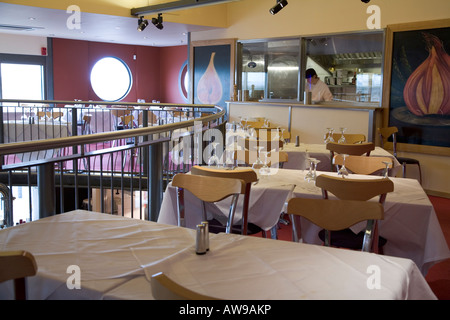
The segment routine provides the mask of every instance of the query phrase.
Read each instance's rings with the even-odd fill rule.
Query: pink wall
[[[182,97],[178,88],[178,77],[181,66],[187,58],[187,46],[162,48],[145,46],[126,45],[63,39],[53,39],[54,96],[55,100],[71,100],[78,99],[100,101],[90,86],[90,71],[95,63],[101,58],[107,56],[114,56],[123,60],[128,66],[133,76],[133,84],[129,94],[121,101],[128,102],[134,102],[138,99],[144,99],[148,102],[155,100],[171,103],[187,103]]]

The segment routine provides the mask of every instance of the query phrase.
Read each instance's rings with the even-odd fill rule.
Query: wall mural
[[[397,126],[399,130],[398,137],[398,142],[403,143],[441,147],[450,147],[450,55],[450,27],[438,28],[393,32],[390,94],[389,99],[389,126]]]

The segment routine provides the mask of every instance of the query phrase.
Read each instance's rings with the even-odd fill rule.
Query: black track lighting
[[[369,3],[371,1],[369,0],[360,0],[365,3]]]
[[[277,13],[287,5],[289,5],[288,4],[287,0],[277,0],[277,4],[268,11],[273,15],[277,14]]]
[[[157,28],[161,30],[162,28],[163,30],[163,23],[162,25],[163,21],[162,15],[160,12],[158,15],[158,18],[152,18],[152,22],[156,27]]]
[[[137,30],[139,31],[143,31],[147,26],[148,25],[148,21],[143,19],[143,16],[141,16],[138,21],[138,26]]]

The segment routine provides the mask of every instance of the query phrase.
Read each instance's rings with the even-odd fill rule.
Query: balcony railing
[[[1,163],[0,178],[0,192],[3,196],[0,225],[8,226],[28,220],[33,220],[79,208],[128,216],[134,218],[156,220],[166,185],[177,172],[187,172],[192,164],[203,163],[202,153],[212,138],[206,133],[208,129],[215,128],[223,132],[225,123],[225,112],[222,108],[210,105],[134,103],[113,103],[85,101],[60,101],[0,100],[1,111],[0,116],[0,159]]]

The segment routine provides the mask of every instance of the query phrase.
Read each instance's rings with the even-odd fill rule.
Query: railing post
[[[148,183],[149,219],[152,221],[157,221],[162,201],[162,197],[163,191],[162,192],[163,178],[162,170],[163,160],[163,147],[162,143],[157,143],[150,146],[148,154],[149,158]]]
[[[39,165],[37,174],[39,206],[39,219],[55,215],[56,211],[55,206],[55,182],[54,163],[49,163],[47,164]]]

